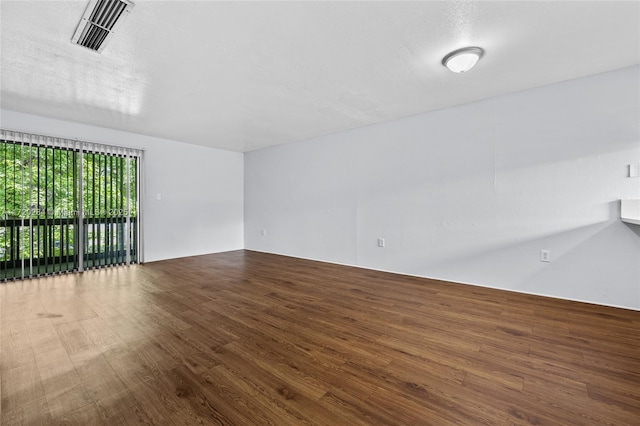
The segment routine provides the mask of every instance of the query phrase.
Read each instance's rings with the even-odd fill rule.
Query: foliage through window
[[[0,227],[0,280],[48,274],[134,262],[138,261],[138,233],[139,152],[125,149],[51,138],[1,131],[0,136]]]

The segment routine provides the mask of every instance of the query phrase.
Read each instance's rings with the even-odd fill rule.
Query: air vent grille
[[[109,33],[110,32],[96,25],[92,24],[87,24],[84,29],[80,38],[77,43],[78,44],[93,50],[98,51],[102,45]]]
[[[91,22],[107,30],[111,30],[126,7],[126,3],[118,0],[100,0],[95,7],[90,19]]]
[[[72,41],[74,43],[100,53],[105,47],[108,41],[122,22],[123,22],[133,6],[132,2],[125,0],[91,0],[73,36]]]

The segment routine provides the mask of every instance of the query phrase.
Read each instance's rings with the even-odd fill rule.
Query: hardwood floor
[[[126,425],[133,424],[183,425],[208,424],[446,425],[451,424],[640,425],[640,312],[537,297],[245,251],[241,251],[10,283],[0,284],[1,425],[30,424]]]

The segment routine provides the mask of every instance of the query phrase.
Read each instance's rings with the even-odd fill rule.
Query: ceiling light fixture
[[[484,51],[482,48],[476,47],[466,47],[452,51],[443,58],[442,63],[446,67],[453,72],[458,73],[463,73],[472,69],[483,55]]]

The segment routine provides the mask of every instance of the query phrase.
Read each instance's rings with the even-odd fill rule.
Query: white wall
[[[640,163],[640,70],[637,66],[381,124],[245,154],[245,248],[550,296],[640,309],[640,227],[619,222],[619,198],[640,198],[640,180],[627,177],[627,165]],[[552,263],[540,263],[540,249],[551,249]],[[386,248],[377,248],[377,237],[386,238]]]
[[[143,214],[145,261],[150,261],[240,249],[243,247],[243,154],[198,146],[157,138],[4,110],[0,110],[0,128],[68,138],[145,149],[144,165],[145,193],[143,197]],[[161,201],[155,199],[158,193],[162,194]]]

